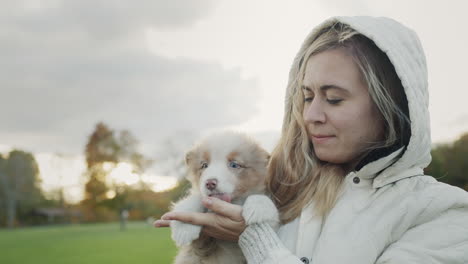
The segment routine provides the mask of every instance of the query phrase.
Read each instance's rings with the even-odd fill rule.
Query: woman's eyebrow
[[[346,93],[350,93],[349,92],[348,90],[337,85],[329,84],[331,85],[324,85],[320,86],[320,90],[322,91],[326,91],[332,89],[336,89],[342,91]]]

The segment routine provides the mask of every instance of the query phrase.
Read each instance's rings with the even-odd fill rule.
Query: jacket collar
[[[380,188],[388,184],[393,183],[404,178],[412,177],[418,175],[423,175],[423,169],[419,167],[415,166],[409,168],[403,169],[397,163],[398,159],[401,155],[405,148],[404,146],[388,155],[377,160],[369,163],[356,172],[354,172],[354,176],[364,179],[373,179],[373,188]]]
[[[388,155],[377,160],[369,163],[361,168],[359,171],[355,172],[358,177],[365,179],[370,179],[376,177],[377,174],[393,164],[398,156],[403,151],[404,147],[403,147]]]

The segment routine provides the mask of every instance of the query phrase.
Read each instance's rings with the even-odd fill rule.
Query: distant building
[[[30,216],[35,218],[40,217],[44,217],[47,223],[51,224],[64,223],[81,222],[83,215],[81,211],[76,209],[56,208],[36,208],[31,211]]]

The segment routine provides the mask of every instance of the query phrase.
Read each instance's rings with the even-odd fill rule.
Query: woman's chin
[[[339,156],[339,155],[332,153],[325,153],[317,152],[317,151],[315,152],[318,159],[323,162],[339,165],[342,165],[348,162],[350,160],[340,157]]]

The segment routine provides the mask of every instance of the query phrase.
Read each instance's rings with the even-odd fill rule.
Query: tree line
[[[432,156],[432,160],[429,166],[425,169],[425,173],[433,176],[440,181],[452,185],[457,186],[467,191],[468,191],[468,133],[465,133],[457,140],[452,143],[436,145],[431,152]]]
[[[129,220],[142,220],[148,217],[159,217],[168,210],[172,201],[177,199],[184,194],[189,184],[185,181],[179,182],[178,186],[165,192],[155,192],[142,180],[135,186],[129,186],[115,183],[111,184],[106,180],[112,170],[122,161],[131,164],[135,173],[141,175],[154,161],[146,157],[137,151],[138,141],[129,131],[115,131],[102,122],[96,125],[94,130],[89,136],[84,152],[86,159],[86,170],[82,176],[86,178],[84,189],[84,198],[79,204],[69,204],[63,200],[63,194],[48,200],[40,188],[39,169],[33,154],[24,151],[14,150],[5,154],[0,153],[0,226],[9,227],[55,223],[88,222],[96,222],[117,221],[123,210],[129,211]]]

